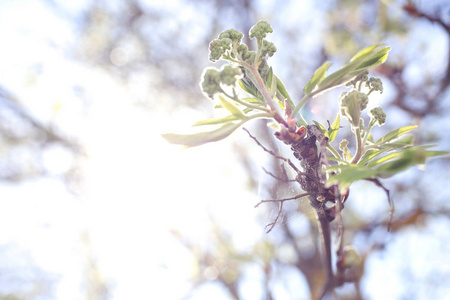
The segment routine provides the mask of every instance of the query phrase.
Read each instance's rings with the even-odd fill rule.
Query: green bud
[[[345,86],[349,87],[352,86],[356,87],[357,82],[361,81],[364,82],[368,81],[368,77],[369,71],[367,70],[365,70],[358,75],[352,80],[346,83]]]
[[[253,38],[262,39],[266,37],[267,33],[273,33],[273,30],[269,23],[265,21],[259,21],[258,23],[253,26],[250,30],[249,35],[250,38]]]
[[[210,98],[213,99],[214,95],[214,94],[218,93],[222,91],[222,89],[220,86],[220,80],[221,75],[219,71],[215,69],[211,68],[208,68],[204,70],[203,79],[201,83],[201,88],[204,93]]]
[[[249,57],[246,57],[248,52],[248,48],[247,45],[243,44],[240,44],[237,48],[237,52],[242,58],[244,60]]]
[[[229,39],[232,41],[232,45],[235,47],[239,46],[244,35],[238,31],[233,29],[229,29],[219,34],[218,39]]]
[[[267,62],[265,58],[261,63],[258,68],[258,70],[261,76],[264,80],[265,81],[267,80],[269,71],[270,71],[270,67]]]
[[[240,68],[234,67],[230,65],[226,65],[219,70],[213,68],[209,68],[205,69],[203,76],[203,80],[201,83],[201,89],[209,98],[213,99],[215,94],[219,93],[223,91],[221,84],[232,86],[236,84],[237,78],[243,75]]]
[[[344,152],[348,150],[348,142],[349,144],[348,140],[344,139],[340,142],[339,147],[339,149]]]
[[[339,147],[340,151],[341,150],[343,154],[343,158],[348,161],[351,159],[351,155],[348,146],[348,140],[344,139],[340,142]]]
[[[371,116],[371,119],[375,121],[378,125],[379,126],[383,126],[381,125],[385,124],[386,119],[386,115],[381,107],[375,107],[369,111],[369,116]]]
[[[368,101],[368,96],[365,94],[356,90],[352,90],[351,92],[343,92],[340,97],[340,102],[341,114],[348,119],[351,124],[355,127],[359,127],[359,124],[361,112],[363,110],[367,107]]]
[[[230,65],[226,65],[220,73],[220,79],[223,84],[227,85],[232,86],[236,84],[237,76],[241,76],[243,75],[240,69],[232,66]]]
[[[368,87],[372,90],[375,91],[379,91],[381,94],[383,91],[383,86],[382,82],[380,78],[371,77],[367,82]]]
[[[255,59],[256,53],[253,51],[249,51],[245,53],[244,53],[243,57],[242,57],[245,62],[249,64],[253,65]]]
[[[273,55],[277,50],[276,46],[272,43],[265,40],[263,40],[263,42],[261,52],[261,56],[264,57],[267,55],[270,57],[274,56]]]
[[[226,51],[231,49],[231,46],[232,40],[228,38],[225,38],[221,39],[216,39],[212,41],[209,45],[209,52],[210,50],[209,57],[210,61],[214,62],[220,59],[226,52]]]

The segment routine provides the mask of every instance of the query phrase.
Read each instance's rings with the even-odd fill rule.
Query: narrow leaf
[[[331,74],[321,81],[318,86],[318,90],[323,91],[327,89],[341,85],[347,82],[355,77],[365,70],[371,67],[375,66],[384,62],[387,58],[390,47],[380,48],[380,45],[375,45],[366,48],[357,53],[351,60],[351,61],[335,72]]]
[[[390,151],[387,149],[380,150],[378,149],[369,149],[371,150],[367,150],[363,156],[361,158],[358,163],[358,164],[362,165],[366,165],[367,163],[368,162],[373,159],[385,152]]]
[[[227,100],[223,96],[219,94],[218,97],[223,107],[229,111],[232,114],[238,118],[242,118],[245,117],[245,114],[235,105]]]
[[[243,121],[236,123],[228,123],[217,129],[212,131],[207,132],[203,132],[191,134],[176,134],[170,133],[166,134],[162,134],[162,137],[170,143],[183,145],[187,147],[192,147],[201,145],[206,143],[218,141],[223,139],[230,135],[233,131],[240,127],[245,121]]]
[[[418,126],[405,126],[388,133],[377,141],[376,144],[380,145],[400,136],[412,130]]]
[[[272,85],[273,74],[273,70],[271,66],[269,69],[269,71],[267,76],[266,85],[266,86],[270,88]]]
[[[327,185],[339,184],[341,190],[345,189],[350,186],[354,182],[363,179],[370,178],[374,178],[376,174],[376,171],[370,168],[359,165],[353,164],[348,165],[337,165],[339,166],[334,165],[327,168],[327,171],[334,170],[338,170],[341,172],[331,176],[330,177],[327,182]]]
[[[386,162],[395,158],[402,154],[401,150],[400,152],[397,152],[391,153],[382,157],[371,161],[368,165],[368,167],[373,167]]]
[[[239,119],[236,116],[232,115],[226,117],[215,119],[208,119],[196,122],[191,126],[215,125],[220,124],[221,124],[237,120]],[[244,113],[246,113],[253,110],[250,108],[248,108],[244,110]]]
[[[304,87],[303,92],[306,94],[310,94],[319,83],[324,79],[326,75],[326,71],[328,70],[332,63],[328,61],[327,61],[318,68],[315,72],[312,77],[309,81]]]
[[[243,80],[245,79],[239,79],[238,82],[239,86],[247,93],[257,98],[259,98],[258,93],[257,87],[250,85]]]
[[[330,130],[328,132],[329,138],[329,142],[332,142],[335,138],[336,137],[339,130],[340,124],[340,114],[338,113],[336,118],[332,125],[331,126]]]
[[[261,101],[259,99],[255,98],[243,98],[240,100],[242,100],[249,103],[261,103]]]
[[[294,103],[293,105],[290,95],[288,93],[286,88],[284,84],[279,78],[275,76],[277,80],[277,89],[280,94],[286,99],[287,98],[291,102],[291,106],[294,107]]]
[[[378,47],[382,46],[382,44],[376,44],[367,47],[361,50],[352,57],[350,61],[356,61],[364,59],[371,54],[374,49]]]
[[[270,92],[272,100],[276,95],[277,93],[277,83],[276,76],[272,75],[273,80],[271,80],[271,84],[267,86],[270,87]],[[269,69],[272,70],[272,68]],[[284,102],[283,105],[284,107]]]
[[[392,150],[408,146],[412,146],[414,141],[414,136],[408,134],[395,139],[394,139],[387,143],[381,144],[380,147],[383,148],[387,148],[391,150]]]
[[[392,159],[376,168],[377,176],[384,178],[387,178],[397,174],[415,165],[424,164],[427,157],[437,156],[449,154],[448,152],[440,151],[427,151],[423,149],[431,146],[418,146],[403,150],[395,159]]]
[[[232,115],[226,117],[218,119],[207,119],[200,121],[197,122],[192,125],[193,126],[213,125],[215,125],[229,122],[237,120],[236,116]]]
[[[339,69],[322,80],[318,85],[318,89],[322,91],[333,87],[338,86],[353,78],[355,75],[353,77],[349,77],[348,74],[356,69],[358,65],[358,62],[350,62]],[[344,79],[344,78],[348,78],[349,79]]]

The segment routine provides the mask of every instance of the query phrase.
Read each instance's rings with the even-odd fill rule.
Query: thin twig
[[[283,204],[285,202],[280,202],[279,204],[279,208],[278,212],[274,221],[266,225],[265,228],[270,227],[266,232],[267,233],[268,233],[273,229],[276,224],[278,220],[280,215],[281,215]]]
[[[270,154],[276,158],[284,161],[288,163],[292,169],[294,169],[298,174],[305,175],[309,175],[305,173],[300,171],[289,159],[276,154],[276,153],[268,149],[264,146],[245,128],[242,129],[247,132],[250,137],[266,152]]]
[[[282,202],[291,200],[295,200],[306,196],[313,195],[316,193],[303,193],[292,197],[280,199],[268,199],[260,200],[255,206],[255,208],[259,206],[260,204],[265,203],[278,202]]]
[[[394,204],[390,196],[390,192],[378,179],[374,178],[367,178],[369,179],[364,179],[371,182],[372,182],[377,186],[383,189],[385,192],[387,196],[389,207],[389,212],[390,216],[388,224],[388,233],[391,229],[391,227],[395,210]]]
[[[276,179],[283,182],[296,182],[298,181],[294,179],[290,179],[282,178],[265,169],[266,168],[262,167],[263,171],[267,174],[274,178],[275,179]]]

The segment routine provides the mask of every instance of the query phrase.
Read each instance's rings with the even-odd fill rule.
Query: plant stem
[[[272,111],[268,109],[259,105],[253,104],[240,100],[234,90],[233,91],[233,96],[232,96],[225,92],[223,92],[227,97],[233,100],[242,105],[252,109],[263,111],[269,113]]]
[[[332,153],[335,158],[342,159],[342,158],[338,152],[328,143],[327,144],[327,149]]]
[[[269,106],[271,111],[274,113],[273,117],[277,122],[286,126],[287,127],[289,127],[287,123],[284,119],[280,114],[272,98],[271,97],[270,93],[265,85],[263,80],[259,72],[257,67],[247,64],[249,63],[241,62],[242,65],[249,71],[250,71],[253,76],[255,81],[254,83],[255,85],[261,93],[264,99]]]
[[[324,283],[320,299],[322,299],[333,287],[333,280],[334,276],[332,267],[331,252],[331,241],[330,226],[324,211],[322,210],[316,210],[316,212],[318,223],[319,234],[321,242],[322,254],[322,258],[326,275],[325,283]]]
[[[357,129],[356,127],[356,132],[357,149],[354,157],[351,163],[354,164],[355,164],[358,162],[362,155],[363,151],[363,145],[361,137],[361,130],[359,126]]]
[[[294,117],[298,114],[300,110],[306,103],[311,97],[311,94],[307,94],[309,95],[304,95],[302,99],[300,100],[299,104],[295,106],[294,110],[292,111],[292,115],[290,116]]]
[[[370,132],[372,128],[375,124],[375,121],[373,120],[371,120],[368,127],[365,131],[366,131],[365,134],[363,141],[363,145],[365,145],[368,137],[370,134]]]
[[[246,117],[247,122],[249,120],[259,118],[269,118],[269,119],[273,118],[273,114],[272,112],[269,112],[265,113],[259,113],[247,116]]]

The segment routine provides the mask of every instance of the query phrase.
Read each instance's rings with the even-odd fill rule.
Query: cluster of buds
[[[380,78],[368,77],[368,72],[366,71],[360,74],[346,84],[348,86],[353,86],[355,89],[349,92],[343,92],[340,96],[339,101],[342,116],[346,117],[351,124],[353,128],[359,128],[363,126],[361,116],[361,112],[368,106],[368,96],[374,91],[383,92],[383,86]],[[369,114],[371,117],[371,123],[381,126],[385,123],[386,116],[381,108],[378,107],[371,110]],[[370,90],[366,93],[360,91],[361,85],[363,82]],[[358,90],[356,89],[358,82],[359,82]]]
[[[201,83],[201,87],[203,91],[209,98],[213,99],[215,94],[224,92],[221,85],[234,86],[236,83],[237,79],[243,75],[240,69],[229,65],[227,65],[219,70],[213,68],[209,68],[205,69],[203,77],[203,81]]]

